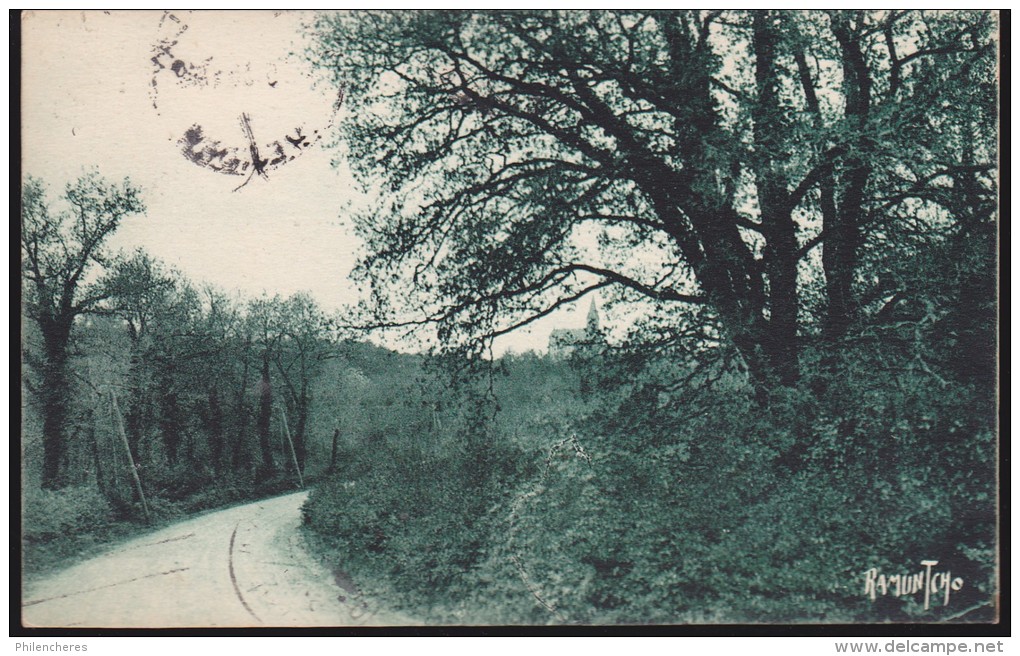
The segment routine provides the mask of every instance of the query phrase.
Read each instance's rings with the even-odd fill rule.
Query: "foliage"
[[[440,371],[424,368],[414,377],[398,366],[402,359],[407,367],[419,359],[389,355],[386,360],[374,359],[367,350],[351,362],[395,362],[384,370],[365,366],[364,393],[368,398],[379,398],[388,411],[365,417],[369,426],[360,440],[347,439],[337,473],[325,479],[313,492],[304,510],[312,541],[342,570],[356,573],[360,586],[371,596],[405,604],[437,621],[461,622],[479,618],[472,606],[479,576],[492,576],[483,566],[489,559],[496,531],[502,530],[505,517],[496,511],[518,483],[534,474],[546,416],[526,417],[535,390],[550,390],[538,406],[544,410],[567,407],[571,386],[559,387],[555,380],[574,382],[567,368],[528,356],[504,364],[502,371],[493,372],[495,388],[526,393],[522,398],[510,393],[499,396],[502,407],[516,407],[508,421],[497,415],[496,426],[483,424],[484,433],[466,434],[479,427],[477,414],[462,411],[461,401],[480,398],[488,379],[446,386],[437,417],[433,402],[422,403],[419,383],[433,376],[445,378]],[[498,620],[501,607],[492,604],[485,611],[487,620]],[[536,371],[556,371],[557,375],[536,377]]]
[[[309,57],[350,92],[348,102],[355,118],[342,126],[347,159],[366,184],[384,187],[378,202],[356,220],[368,251],[356,271],[374,325],[436,326],[441,346],[485,353],[491,340],[595,289],[609,288],[631,307],[647,305],[670,312],[674,322],[696,320],[736,348],[759,388],[796,381],[801,340],[812,336],[838,342],[865,313],[863,305],[889,291],[869,262],[900,254],[903,234],[936,231],[977,210],[986,220],[995,210],[995,14],[981,11],[533,11],[351,12],[324,15],[315,28],[320,41]]]
[[[889,367],[887,356],[864,348],[839,364],[839,375],[830,374],[820,358],[810,370],[833,381],[822,396],[813,390],[814,376],[796,388],[775,393],[764,411],[737,385],[716,384],[689,394],[682,405],[655,391],[661,381],[646,371],[631,388],[604,388],[586,421],[573,422],[574,431],[540,421],[543,404],[537,404],[533,438],[524,442],[505,429],[489,433],[485,459],[453,447],[423,449],[408,436],[345,452],[343,469],[315,490],[304,514],[317,546],[366,589],[433,623],[490,624],[931,621],[972,610],[970,619],[989,618],[994,582],[995,509],[994,413],[973,412],[982,398],[972,386],[944,387],[938,376],[919,367]],[[918,567],[921,559],[939,560],[967,582],[949,607],[925,610],[914,597],[869,599],[862,594],[865,571],[872,566],[891,573]],[[602,375],[612,375],[613,361],[601,359]]]
[[[328,435],[306,435],[322,362],[339,354],[323,313],[306,294],[241,303],[210,287],[198,288],[183,275],[140,250],[125,254],[112,253],[105,244],[126,216],[144,211],[139,190],[127,181],[114,185],[92,171],[66,187],[59,204],[50,204],[42,181],[28,177],[22,191],[22,276],[24,285],[23,390],[27,393],[22,431],[26,498],[26,567],[41,567],[144,524],[156,525],[199,510],[297,488],[296,464],[315,473],[328,465],[322,460],[307,462],[307,443],[327,440]],[[261,390],[275,390],[277,402],[262,415]],[[265,415],[266,441],[252,440],[252,428]],[[268,456],[281,467],[262,471],[257,466]],[[66,494],[41,494],[39,489],[72,489]]]
[[[747,375],[722,353],[693,355],[680,347],[615,349],[562,362],[528,355],[507,357],[496,364],[491,386],[501,411],[484,425],[485,439],[464,441],[457,430],[469,417],[447,418],[438,438],[398,432],[366,449],[350,445],[341,470],[317,488],[306,508],[306,523],[320,550],[367,589],[430,622],[480,624],[608,624],[748,622],[858,622],[990,620],[995,589],[995,407],[987,376],[973,377],[944,335],[948,325],[965,328],[954,315],[956,287],[969,279],[963,268],[936,286],[915,285],[916,296],[861,331],[836,355],[825,349],[804,349],[803,375],[797,385],[777,388],[763,402],[753,395]],[[864,595],[864,572],[873,567],[890,574],[917,570],[924,559],[937,560],[966,582],[947,608],[938,603],[926,610],[917,596],[869,598]],[[947,243],[923,251],[899,275],[921,279]],[[472,458],[467,445],[483,443],[489,459]],[[990,326],[969,329],[987,337]],[[470,384],[490,388],[485,376]]]
[[[574,358],[575,384],[547,397],[560,373],[544,362],[506,361],[507,381],[458,375],[471,405],[438,441],[516,450],[514,468],[482,467],[440,449],[444,478],[422,481],[395,448],[378,467],[369,453],[311,498],[307,518],[330,552],[369,580],[380,576],[435,621],[533,623],[987,620],[994,614],[995,434],[996,14],[982,11],[533,11],[521,12],[350,12],[322,17],[312,60],[352,90],[348,103],[358,118],[343,125],[345,155],[365,183],[383,187],[378,201],[357,222],[368,249],[357,270],[371,322],[378,326],[436,326],[441,349],[486,355],[492,339],[599,288],[644,320],[628,327],[625,343]],[[916,568],[922,558],[944,562],[967,581],[952,608],[924,609],[907,596],[869,600],[862,594],[864,570]],[[441,545],[397,524],[364,557],[367,534],[354,533],[338,518],[351,511],[365,528],[419,499],[438,498],[467,469],[478,483],[453,506],[432,501],[426,526],[461,527]],[[342,490],[365,480],[371,491],[351,509]],[[449,562],[467,557],[465,571],[451,572]],[[448,559],[414,560],[437,549]],[[397,571],[405,560],[428,572]]]
[[[95,530],[108,522],[113,511],[110,506],[95,487],[71,487],[63,491],[50,491],[28,488],[22,502],[23,506],[23,522],[26,528],[23,538],[29,542],[41,542],[66,534],[77,534]]]
[[[22,187],[21,228],[21,273],[26,293],[23,307],[26,314],[36,325],[41,342],[34,351],[26,349],[25,359],[38,375],[38,382],[33,388],[38,401],[43,408],[43,437],[44,455],[42,485],[48,489],[58,489],[69,484],[67,452],[70,388],[68,360],[76,320],[81,316],[96,313],[109,294],[104,285],[88,280],[96,265],[103,266],[108,257],[106,242],[125,217],[144,212],[139,190],[126,179],[119,185],[106,181],[95,170],[66,185],[62,198],[63,206],[52,209],[43,182],[29,176]]]
[[[35,485],[24,485],[22,492],[22,573],[25,578],[31,578],[58,564],[75,560],[94,553],[114,539],[125,537],[144,528],[141,524],[118,521],[112,505],[93,485],[76,485],[53,491],[43,490]]]
[[[136,189],[88,175],[65,189],[68,211],[53,213],[38,180],[23,186],[22,275],[26,286],[25,388],[38,400],[24,426],[25,464],[33,473],[25,492],[26,563],[43,563],[141,521],[143,507],[152,522],[317,481],[303,515],[311,542],[363,588],[432,623],[618,624],[725,622],[989,621],[995,610],[997,268],[995,14],[978,11],[639,11],[403,12],[324,15],[312,59],[352,89],[345,147],[364,182],[383,185],[381,201],[356,220],[369,250],[356,271],[373,327],[436,327],[438,353],[411,356],[339,338],[329,317],[306,295],[238,300],[192,282],[142,252],[115,258],[101,248],[123,217],[142,210]],[[493,359],[492,340],[596,289],[643,319],[625,327],[625,341],[576,352],[566,361],[529,354]],[[949,607],[924,608],[911,596],[866,598],[863,571],[914,572],[922,559],[938,560],[965,582]]]

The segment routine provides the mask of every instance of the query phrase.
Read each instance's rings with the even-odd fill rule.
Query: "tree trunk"
[[[232,469],[236,471],[240,470],[243,464],[248,469],[250,465],[250,460],[246,458],[245,439],[248,423],[248,419],[245,398],[247,390],[249,371],[248,349],[251,342],[245,344],[245,350],[242,357],[243,367],[240,384],[237,393],[235,412],[236,427],[233,451],[231,455],[231,461]]]
[[[337,426],[334,431],[332,438],[332,445],[329,469],[329,473],[335,473],[337,464],[340,430]]]
[[[89,416],[90,432],[93,461],[93,466],[95,474],[95,479],[97,488],[104,498],[110,499],[108,487],[106,484],[105,473],[102,464],[98,435],[95,429],[95,419],[90,409]]]
[[[790,154],[782,137],[789,128],[779,96],[780,77],[776,63],[776,48],[779,37],[772,14],[762,11],[754,14],[754,47],[756,59],[756,79],[758,90],[758,101],[754,112],[756,148],[761,159],[755,166],[756,179],[763,235],[766,240],[764,256],[769,285],[769,318],[760,339],[769,367],[769,375],[782,385],[792,385],[799,376],[797,335],[798,327],[797,248],[796,225],[793,219],[787,181],[781,165]]]
[[[763,339],[763,349],[769,361],[770,370],[780,384],[787,386],[794,384],[799,379],[798,316],[799,301],[798,297],[795,225],[788,213],[781,212],[776,219],[771,241],[767,248],[768,254],[767,268],[769,279],[770,314],[766,334]]]
[[[213,385],[208,392],[208,416],[207,427],[210,443],[210,450],[214,472],[219,475],[223,469],[224,438],[223,433],[223,414],[219,399],[217,386]]]
[[[67,463],[67,447],[65,439],[66,417],[66,408],[64,398],[66,394],[66,385],[61,385],[58,374],[51,374],[45,384],[47,388],[44,393],[43,410],[43,435],[44,457],[41,485],[43,489],[53,490],[63,488],[68,484],[65,475]]]
[[[830,214],[823,212],[825,239],[822,256],[828,306],[822,334],[832,345],[845,336],[855,316],[856,308],[852,290],[861,239],[862,212],[865,190],[871,170],[860,157],[852,157],[845,164],[846,172],[844,190],[836,211]],[[843,73],[843,84],[846,97],[844,113],[849,126],[863,129],[870,113],[871,81],[868,65],[861,47],[860,38],[845,12],[831,12],[830,17],[833,33],[839,43]],[[867,149],[863,137],[858,137],[857,149],[862,152]]]
[[[138,332],[130,325],[128,331],[131,342],[130,348],[131,352],[128,371],[128,378],[131,388],[126,401],[127,405],[124,414],[126,434],[132,457],[136,463],[140,460],[140,447],[146,419],[146,385],[144,379],[144,366],[141,354],[141,345]]]
[[[67,350],[70,334],[70,320],[64,321],[43,319],[38,322],[43,334],[46,360],[44,364],[43,381],[41,392],[43,409],[43,447],[44,453],[41,483],[42,488],[50,490],[60,489],[67,486],[68,447],[66,434],[70,393],[67,370],[68,362]]]
[[[161,418],[161,430],[168,463],[172,467],[178,465],[181,441],[180,413],[177,395],[173,388],[173,370],[168,368],[163,379],[163,390]]]
[[[822,260],[827,300],[827,312],[822,334],[829,343],[834,345],[846,335],[856,315],[856,304],[853,295],[853,282],[857,269],[858,253],[861,241],[860,226],[864,191],[870,171],[859,161],[850,162],[851,169],[847,177],[848,182],[841,202],[835,212],[828,216],[824,215],[823,230],[827,235],[822,247]]]
[[[295,429],[293,435],[294,447],[296,451],[297,462],[301,471],[305,470],[307,458],[306,428],[310,402],[306,381],[302,381],[300,395],[295,409],[296,413]]]
[[[260,481],[265,480],[272,476],[275,471],[275,465],[273,457],[270,431],[272,404],[272,391],[270,377],[269,357],[267,353],[263,358],[259,388],[260,401],[257,427],[261,456],[261,460],[257,476]]]
[[[140,450],[145,422],[145,396],[141,389],[141,383],[136,381],[136,388],[127,400],[129,405],[125,413],[125,430],[130,450],[135,461],[139,461],[141,455]]]

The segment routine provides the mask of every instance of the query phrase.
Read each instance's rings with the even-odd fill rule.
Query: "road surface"
[[[143,628],[193,627],[289,627],[417,624],[404,617],[383,611],[361,597],[346,575],[330,572],[308,552],[300,530],[301,506],[308,496],[306,491],[210,513],[123,543],[104,554],[28,585],[23,594],[23,625],[43,627],[120,627]]]

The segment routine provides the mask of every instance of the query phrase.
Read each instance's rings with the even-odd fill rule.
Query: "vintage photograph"
[[[30,10],[12,14],[20,41],[21,626],[56,629],[726,625],[992,624],[1000,621],[999,248],[1000,13],[986,10],[573,10],[175,11]]]

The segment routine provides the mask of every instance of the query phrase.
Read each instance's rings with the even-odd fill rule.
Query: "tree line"
[[[122,222],[145,211],[141,190],[127,180],[114,184],[93,171],[66,186],[57,202],[49,198],[43,181],[29,177],[24,184],[21,232],[25,389],[41,424],[41,487],[52,490],[92,481],[111,498],[137,503],[150,485],[179,498],[209,485],[243,484],[253,488],[301,479],[309,468],[309,424],[315,400],[315,383],[327,363],[341,356],[333,321],[307,293],[241,300],[210,286],[197,285],[140,249],[128,254],[111,254],[108,240]],[[129,484],[134,475],[141,476],[142,487]],[[316,462],[311,469],[322,470],[328,463]]]

